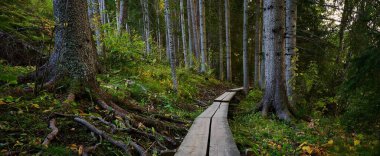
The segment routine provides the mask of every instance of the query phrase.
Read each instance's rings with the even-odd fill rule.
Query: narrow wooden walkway
[[[235,95],[237,91],[243,90],[240,88],[236,88],[228,91],[216,98],[211,106],[209,107],[201,114],[196,118],[192,125],[175,155],[178,156],[239,156],[240,154],[236,145],[229,127],[227,117],[228,113],[228,109],[229,103]]]

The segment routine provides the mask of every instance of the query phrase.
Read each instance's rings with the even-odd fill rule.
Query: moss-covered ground
[[[243,151],[247,150],[254,155],[378,155],[380,151],[379,140],[375,135],[347,132],[341,123],[340,118],[326,116],[312,115],[312,122],[310,122],[295,120],[290,123],[278,120],[273,116],[264,119],[259,112],[255,112],[254,109],[256,105],[262,99],[262,92],[259,90],[252,90],[239,104],[235,105],[232,118],[230,118],[230,126],[239,149]]]

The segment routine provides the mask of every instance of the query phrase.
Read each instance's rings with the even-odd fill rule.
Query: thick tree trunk
[[[174,46],[172,32],[172,25],[170,16],[170,11],[169,0],[165,0],[165,14],[166,26],[168,37],[167,36],[168,47],[167,47],[169,51],[170,56],[171,74],[172,74],[173,88],[174,91],[177,91],[178,87],[176,75],[175,63],[176,63],[174,52]]]
[[[261,12],[262,0],[254,0],[256,1],[255,8],[255,49],[255,61],[254,66],[255,64],[254,75],[254,87],[261,86],[261,77],[260,77],[262,73],[261,72],[261,63],[263,64],[261,61],[261,54],[262,56],[261,50],[262,46],[261,48],[262,42],[261,44],[262,38],[261,34],[262,32],[262,23]]]
[[[184,59],[185,67],[187,68],[189,67],[187,50],[186,35],[185,21],[184,14],[184,7],[183,0],[180,0],[180,8],[181,24],[182,39],[182,43]]]
[[[206,49],[207,51],[206,44],[206,33],[205,16],[205,6],[204,0],[199,0],[199,11],[200,17],[199,21],[200,27],[200,42],[201,56],[201,73],[207,72],[206,71]]]
[[[224,58],[224,52],[223,47],[224,49],[223,40],[222,30],[223,28],[223,15],[222,17],[223,5],[222,0],[219,0],[218,14],[219,30],[218,28],[219,44],[219,79],[222,80],[224,79]]]
[[[55,35],[55,42],[54,51],[49,60],[41,69],[41,71],[37,71],[37,78],[43,79],[44,83],[48,83],[65,82],[67,89],[77,88],[77,85],[87,86],[89,85],[92,87],[96,85],[96,81],[95,76],[97,72],[96,63],[97,65],[97,56],[91,33],[87,11],[86,13],[87,1],[69,0],[65,1],[57,0],[53,0],[54,10],[54,16],[56,20]]]
[[[119,36],[121,35],[122,31],[123,30],[127,30],[127,26],[128,12],[128,0],[120,0],[120,9],[119,14],[120,14],[117,23],[118,21],[118,27],[117,31]]]
[[[247,94],[249,89],[249,81],[248,64],[248,46],[247,48],[248,40],[247,33],[248,19],[247,14],[248,16],[248,0],[244,0],[243,6],[244,10],[243,19],[243,86],[245,94]]]
[[[288,97],[292,97],[293,87],[292,79],[294,74],[293,73],[292,59],[295,54],[296,46],[296,29],[297,9],[297,0],[286,0],[286,21],[285,50],[286,50],[285,55],[285,75],[286,85],[287,95]]]
[[[149,12],[149,8],[148,1],[146,0],[141,0],[142,8],[143,12],[144,24],[144,35],[146,50],[146,54],[149,55],[150,55],[151,51],[150,42],[149,44],[150,33],[150,29]]]
[[[189,50],[188,55],[189,67],[191,68],[193,65],[193,44],[192,29],[193,25],[192,27],[191,13],[190,0],[187,0],[187,16],[188,24],[187,22],[188,28],[188,41],[189,45],[188,48]]]
[[[285,49],[284,44],[284,32],[285,18],[284,1],[272,0],[264,0],[264,11],[263,16],[264,26],[264,37],[265,57],[265,79],[266,77],[265,93],[263,98],[262,115],[266,117],[271,106],[273,108],[277,115],[280,119],[287,120],[291,120],[291,114],[288,108],[289,105],[285,87],[284,66],[284,58],[283,58]]]
[[[231,49],[230,32],[230,11],[229,0],[225,0],[225,22],[226,40],[226,56],[227,72],[226,70],[227,75],[227,79],[228,81],[232,81],[232,77],[231,56]]]

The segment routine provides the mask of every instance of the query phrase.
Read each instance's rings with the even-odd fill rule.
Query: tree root
[[[130,155],[130,153],[128,149],[127,145],[120,141],[115,140],[113,139],[109,136],[103,131],[98,129],[94,126],[85,120],[81,118],[77,117],[75,117],[74,120],[79,123],[86,127],[91,131],[100,136],[108,141],[112,144],[120,148],[125,152]],[[136,149],[140,155],[140,156],[144,156],[146,155],[146,151],[139,145],[136,143],[132,141],[130,141],[130,145]]]
[[[96,150],[96,149],[101,143],[102,142],[95,144],[94,146],[86,147],[85,147],[83,151],[82,156],[88,156],[89,154],[90,153],[91,153]]]
[[[55,138],[58,133],[59,130],[58,129],[56,126],[56,119],[54,118],[52,118],[49,123],[49,128],[52,129],[52,132],[48,134],[48,135],[43,142],[42,145],[47,146],[49,145],[51,141]]]

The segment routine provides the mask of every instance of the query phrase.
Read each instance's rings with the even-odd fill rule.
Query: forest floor
[[[316,156],[321,155],[380,155],[380,148],[379,139],[374,135],[350,132],[346,131],[344,126],[340,122],[339,117],[326,116],[316,111],[311,116],[313,121],[309,122],[296,120],[289,123],[276,119],[274,115],[264,119],[259,112],[254,112],[255,104],[259,102],[262,98],[263,93],[259,90],[252,90],[247,97],[241,98],[240,103],[233,105],[229,119],[230,127],[240,151],[248,151],[253,155],[312,155]]]
[[[0,154],[20,154],[25,155],[36,154],[42,151],[42,155],[80,155],[96,145],[101,144],[92,152],[98,155],[122,155],[123,151],[105,140],[100,140],[85,127],[73,120],[74,117],[80,117],[106,133],[114,139],[128,144],[134,142],[141,146],[152,155],[158,155],[162,152],[177,148],[185,135],[193,120],[197,116],[211,103],[213,99],[227,89],[233,87],[206,76],[200,76],[189,71],[180,69],[177,72],[180,86],[177,95],[171,91],[170,69],[166,66],[157,64],[151,65],[145,65],[139,64],[116,70],[111,69],[106,73],[99,75],[97,79],[102,89],[111,95],[115,99],[124,99],[115,103],[127,111],[131,126],[133,127],[132,132],[121,117],[116,116],[109,111],[103,109],[90,97],[83,97],[78,101],[72,102],[69,107],[63,105],[66,95],[58,90],[54,93],[40,90],[37,95],[32,92],[26,92],[27,88],[35,88],[35,83],[23,84],[17,84],[17,76],[33,71],[34,67],[9,66],[1,62],[0,67],[0,123]],[[56,118],[56,125],[59,131],[56,136],[47,147],[42,145],[45,138],[52,131],[49,127],[49,122],[52,118]],[[98,119],[103,119],[110,123],[106,124]],[[135,150],[131,149],[133,155]]]

